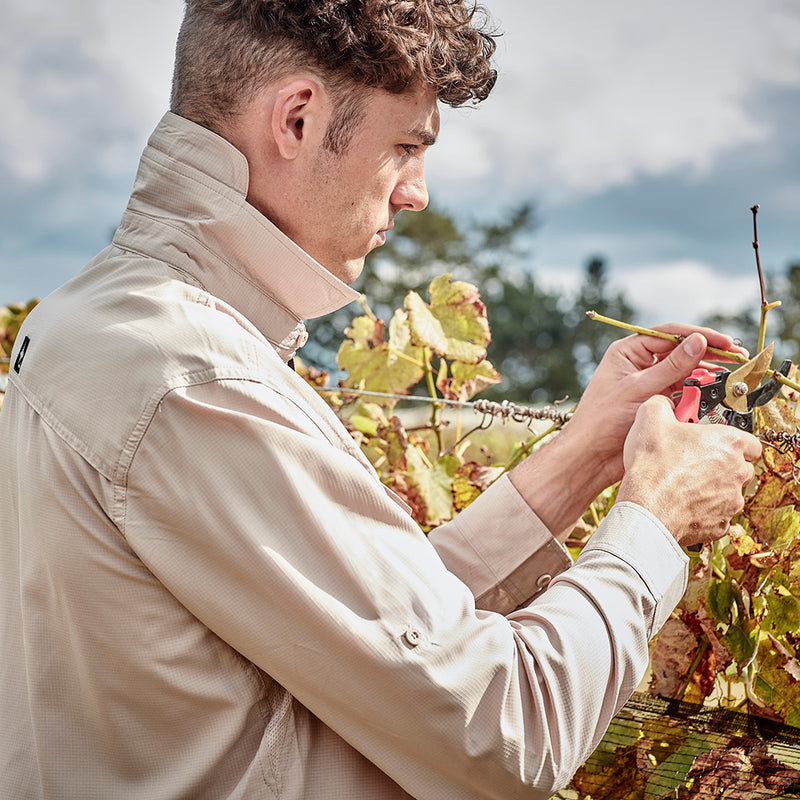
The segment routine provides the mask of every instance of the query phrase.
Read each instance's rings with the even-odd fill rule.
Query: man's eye
[[[406,155],[414,155],[418,149],[418,145],[412,144],[401,144],[401,148],[405,151]]]

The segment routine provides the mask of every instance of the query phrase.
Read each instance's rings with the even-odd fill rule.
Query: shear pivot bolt
[[[748,385],[744,382],[736,382],[733,387],[733,395],[737,397],[741,397],[746,395],[748,393],[749,389]]]

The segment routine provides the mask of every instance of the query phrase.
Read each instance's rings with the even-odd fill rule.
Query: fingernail
[[[706,350],[706,343],[703,337],[697,333],[693,333],[684,341],[684,347],[687,354],[694,358],[701,355]]]

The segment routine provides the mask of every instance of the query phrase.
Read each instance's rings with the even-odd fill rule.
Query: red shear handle
[[[701,386],[715,382],[718,378],[716,373],[703,368],[698,368],[691,373],[690,377],[686,379],[679,403],[674,412],[677,420],[681,422],[699,423],[699,408],[701,397]]]

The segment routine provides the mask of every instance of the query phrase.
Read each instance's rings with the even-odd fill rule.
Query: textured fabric
[[[227,141],[168,113],[147,144],[130,203],[111,246],[30,314],[19,337],[0,421],[0,598],[0,796],[11,798],[279,798],[286,800],[545,798],[587,757],[609,721],[637,684],[647,663],[647,643],[683,593],[687,560],[661,524],[637,506],[620,503],[573,565],[507,479],[502,479],[453,521],[426,538],[374,471],[322,399],[285,365],[306,337],[302,320],[352,301],[354,293],[314,262],[245,202],[248,164]]]

